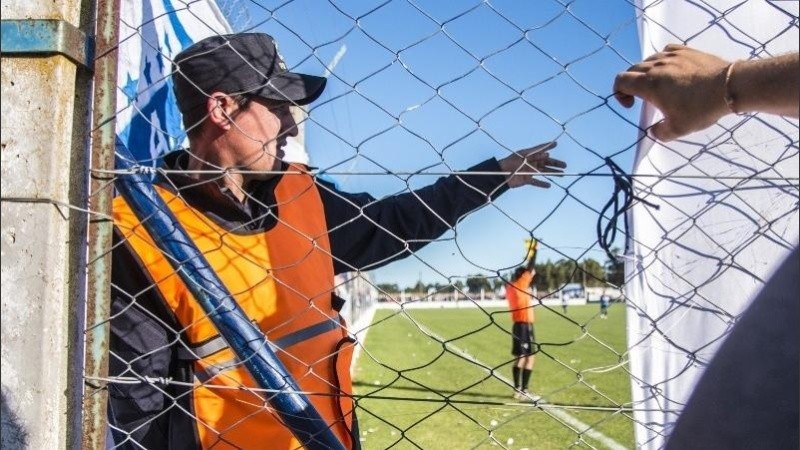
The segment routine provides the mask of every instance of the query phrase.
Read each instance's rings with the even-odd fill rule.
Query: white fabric
[[[798,121],[766,115],[752,117],[728,116],[717,125],[664,146],[644,138],[638,149],[633,173],[671,175],[666,179],[636,178],[637,195],[661,206],[657,211],[638,203],[629,213],[633,228],[630,252],[626,259],[628,315],[628,336],[637,449],[662,449],[665,439],[703,370],[735,322],[776,267],[798,242]],[[637,0],[643,57],[661,50],[667,43],[683,43],[730,60],[766,57],[798,50],[798,2],[771,2],[731,0]],[[743,180],[676,178],[698,175],[790,178],[794,180]],[[652,107],[644,107],[640,125],[645,129],[662,118]]]

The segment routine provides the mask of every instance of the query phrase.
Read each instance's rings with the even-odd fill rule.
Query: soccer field
[[[630,414],[619,409],[630,402],[630,380],[627,370],[624,308],[614,304],[607,319],[599,319],[597,305],[570,306],[567,317],[541,307],[536,308],[536,338],[541,347],[537,354],[530,390],[543,397],[539,405],[519,403],[511,397],[510,314],[499,309],[482,310],[477,308],[441,309],[378,310],[367,335],[354,372],[362,445],[366,449],[401,448],[448,449],[484,448],[534,449],[593,448],[634,448],[633,428]]]

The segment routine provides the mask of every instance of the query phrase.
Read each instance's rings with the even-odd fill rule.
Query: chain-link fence
[[[738,2],[591,0],[427,2],[407,0],[345,1],[224,2],[221,9],[236,31],[274,36],[287,67],[263,63],[273,41],[244,44],[228,34],[219,37],[173,72],[178,52],[196,39],[190,32],[148,35],[149,27],[180,12],[207,26],[200,38],[230,30],[198,13],[204,2],[182,4],[122,17],[119,58],[135,59],[147,48],[155,55],[147,67],[162,67],[165,77],[123,81],[118,90],[118,151],[130,150],[135,160],[114,169],[94,166],[96,198],[135,176],[149,178],[156,190],[143,199],[116,197],[113,206],[110,318],[88,323],[88,330],[110,327],[109,376],[88,375],[85,382],[108,391],[109,448],[164,448],[192,443],[209,448],[327,448],[331,442],[318,430],[327,430],[346,448],[403,448],[624,448],[661,445],[699,373],[746,306],[749,294],[731,299],[719,284],[753,293],[765,282],[776,257],[798,245],[798,122],[764,115],[737,116],[674,145],[654,145],[640,125],[640,108],[621,108],[610,91],[614,77],[668,40],[739,58],[761,58],[798,47],[797,2]],[[509,353],[517,292],[515,269],[534,268],[529,322],[534,322],[532,357],[527,367]],[[231,56],[242,57],[242,71],[266,76],[285,70],[325,77],[325,91],[316,99],[320,79],[244,86],[234,73],[214,73]],[[507,170],[516,153],[553,140],[559,146],[542,151],[569,164],[562,175],[553,161]],[[285,367],[267,387],[254,362],[264,352],[275,355]],[[227,328],[223,320],[236,314],[232,299],[258,337]],[[551,184],[550,189],[513,185],[510,176],[523,174]],[[203,257],[162,252],[163,244],[195,246]],[[139,204],[156,205],[174,218],[142,215]],[[166,112],[140,107],[144,99],[172,104]],[[536,261],[526,260],[530,238],[538,242]],[[216,66],[191,65],[224,52]],[[242,89],[207,89],[213,79]],[[613,209],[609,200],[626,194],[630,200]],[[635,203],[632,230],[625,212]],[[184,89],[175,106],[174,84]],[[201,308],[205,297],[221,300]],[[309,403],[319,416],[306,416]],[[218,276],[222,290],[208,281]]]

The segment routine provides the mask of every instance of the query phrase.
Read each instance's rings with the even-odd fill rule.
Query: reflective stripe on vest
[[[319,335],[332,331],[340,327],[340,322],[332,319],[330,319],[311,326],[294,332],[275,341],[268,341],[267,343],[276,354],[291,346],[303,341],[315,338]],[[180,347],[178,351],[178,358],[193,361],[209,357],[216,353],[228,348],[228,343],[219,335],[204,343],[188,348],[184,347]],[[225,361],[212,366],[206,367],[204,370],[194,373],[202,384],[209,379],[235,366],[241,362],[236,356],[229,361]]]
[[[158,192],[246,314],[280,350],[275,352],[346,448],[354,446],[349,431],[352,426],[352,385],[349,375],[349,357],[351,344],[346,352],[340,351],[340,343],[347,338],[347,331],[336,320],[339,313],[332,308],[333,267],[323,206],[318,189],[310,174],[283,174],[274,189],[278,222],[271,230],[256,233],[227,230],[168,190],[157,186]],[[183,328],[177,331],[187,343],[186,352],[195,352],[194,372],[198,374],[192,394],[193,416],[203,448],[250,448],[256,438],[275,449],[299,448],[299,443],[271,412],[255,383],[227,345],[218,336],[218,332],[121,197],[114,200],[113,212],[115,224],[156,284],[161,297],[173,312]],[[303,171],[303,167],[293,166],[292,170]]]

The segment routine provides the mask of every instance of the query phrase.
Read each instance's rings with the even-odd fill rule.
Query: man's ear
[[[206,106],[207,108],[209,121],[221,129],[226,131],[230,129],[232,125],[232,120],[231,118],[238,106],[236,104],[230,96],[221,92],[214,92],[208,97]]]

